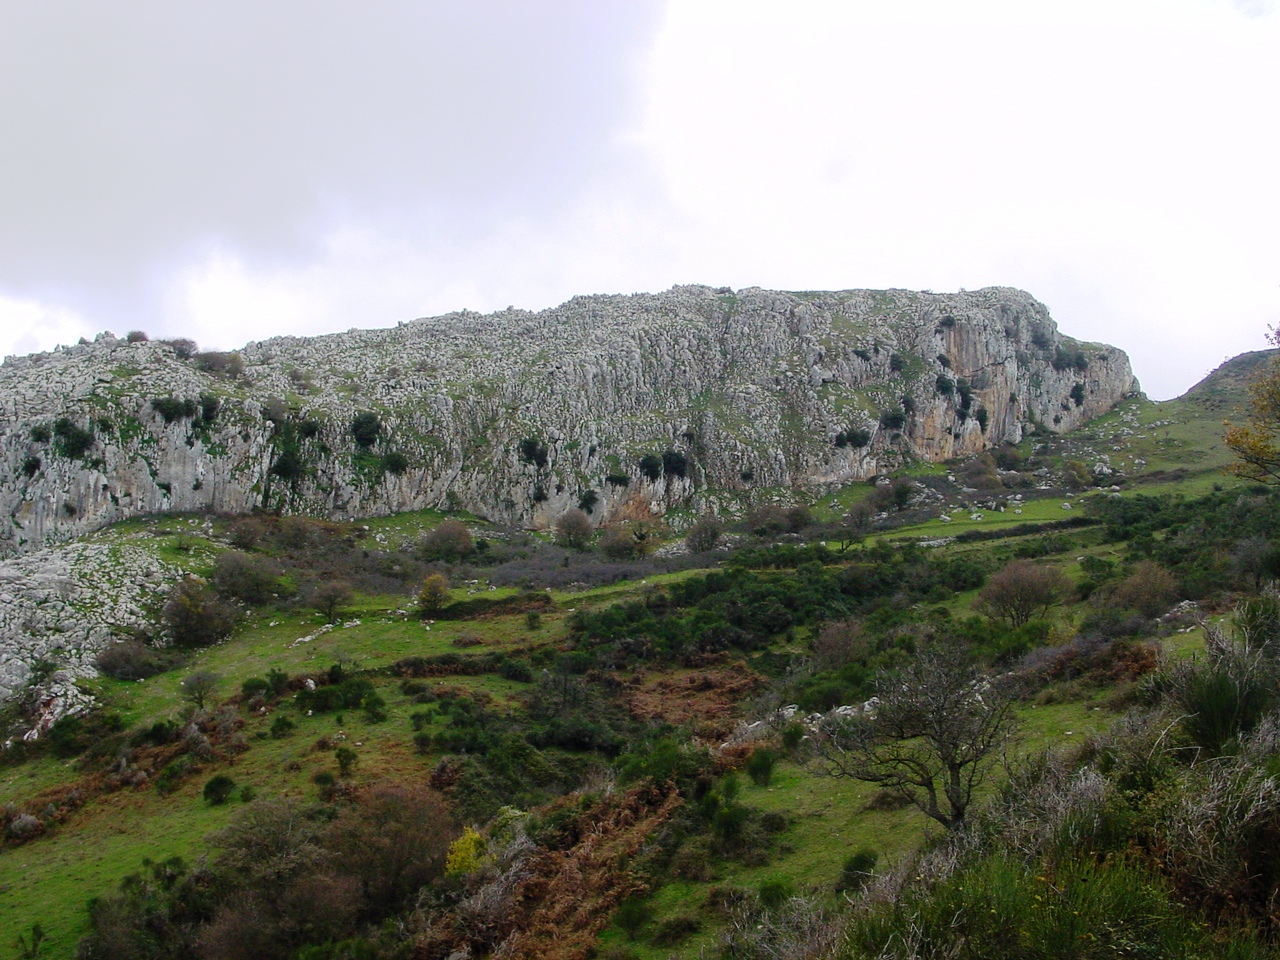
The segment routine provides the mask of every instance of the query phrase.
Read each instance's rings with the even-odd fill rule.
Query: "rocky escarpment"
[[[177,579],[180,571],[156,559],[149,550],[124,543],[76,543],[32,552],[24,556],[0,561],[0,704],[23,692],[33,698],[26,706],[33,720],[31,736],[41,734],[58,716],[78,711],[92,701],[74,681],[96,676],[94,657],[114,640],[135,632],[148,632],[167,591]]]
[[[126,342],[104,333],[94,342],[6,361],[0,369],[0,554],[22,553],[134,515],[171,511],[245,511],[258,506],[339,518],[445,506],[535,526],[582,502],[601,520],[621,509],[705,508],[710,499],[762,487],[834,484],[886,472],[911,457],[940,460],[1020,439],[1032,425],[1059,433],[1095,416],[1138,387],[1123,351],[1063,338],[1044,306],[1024,292],[1000,287],[948,295],[899,291],[789,293],[690,286],[654,295],[580,297],[543,312],[457,313],[379,330],[254,342],[232,357],[199,355],[159,342]]]

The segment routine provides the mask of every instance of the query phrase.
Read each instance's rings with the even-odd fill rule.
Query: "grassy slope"
[[[207,764],[166,799],[150,789],[128,789],[93,800],[67,824],[34,843],[0,850],[0,944],[7,946],[37,921],[47,932],[45,956],[70,957],[85,923],[85,901],[109,891],[145,857],[194,856],[204,849],[200,839],[226,822],[239,802],[211,808],[200,799],[200,788],[212,773],[222,771],[263,793],[313,796],[312,775],[337,769],[330,751],[315,749],[316,739],[341,733],[360,755],[357,781],[423,777],[434,759],[413,753],[407,717],[415,708],[392,682],[379,685],[391,715],[384,724],[368,724],[360,715],[304,717],[287,705],[280,707],[298,726],[289,737],[266,738],[267,717],[246,717],[250,750],[230,764]],[[554,643],[564,635],[563,618],[572,608],[615,602],[645,588],[639,584],[621,584],[577,594],[554,594],[558,609],[532,634],[519,617],[426,626],[404,615],[404,597],[361,597],[344,616],[347,624],[304,644],[295,641],[316,631],[318,618],[293,612],[256,616],[234,639],[199,654],[183,669],[136,684],[101,679],[93,685],[103,702],[134,726],[179,714],[178,680],[194,669],[210,669],[224,676],[223,694],[232,694],[242,680],[278,667],[292,674],[320,670],[341,659],[360,667],[380,667],[403,657],[455,650],[454,640],[464,632],[484,642],[468,652]],[[1219,439],[1221,417],[1239,404],[1239,381],[1202,385],[1197,395],[1161,404],[1133,400],[1072,437],[1027,441],[1025,450],[1055,462],[1077,459],[1091,466],[1104,453],[1130,478],[1127,492],[1172,491],[1195,494],[1229,481],[1220,470],[1231,459]],[[911,811],[866,812],[870,787],[824,778],[790,764],[782,764],[769,788],[744,784],[742,800],[765,810],[786,813],[791,820],[780,852],[764,867],[723,866],[716,883],[753,887],[771,878],[821,890],[830,888],[845,854],[866,845],[891,858],[910,850],[921,838],[924,821]],[[1086,735],[1109,722],[1109,713],[1093,700],[1026,708],[1025,747],[1031,750]],[[213,554],[194,532],[181,536],[183,521],[170,519],[131,522],[99,535],[151,546],[161,558],[191,566],[193,552],[202,566]],[[900,533],[919,537],[952,536],[968,528],[989,528],[1063,518],[1062,498],[1025,503],[1022,514],[986,512],[979,522],[960,515],[947,525],[936,519]],[[0,771],[0,802],[14,801],[75,780],[73,763],[47,758]],[[424,513],[369,521],[370,537],[380,544],[410,537],[439,521],[439,515]],[[707,886],[675,882],[653,898],[659,917],[701,908]],[[449,684],[483,691],[502,704],[523,686],[488,676],[447,680]],[[712,937],[707,932],[684,944],[678,955],[694,956]],[[831,501],[846,506],[866,493],[865,485],[838,493]],[[1196,635],[1179,635],[1170,645],[1182,653],[1196,644]],[[666,957],[672,952],[636,944],[641,957]],[[611,929],[605,940],[619,943],[622,933]]]

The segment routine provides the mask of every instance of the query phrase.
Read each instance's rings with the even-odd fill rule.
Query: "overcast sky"
[[[1266,327],[1280,322],[1280,13],[1274,0],[632,0],[217,1],[0,0],[0,354],[33,352],[106,330],[192,337],[206,348],[232,348],[252,339],[373,326],[460,309],[545,308],[579,294],[662,290],[679,283],[802,289],[1023,287],[1047,304],[1064,333],[1125,348],[1151,397],[1176,396],[1228,356],[1265,346]]]

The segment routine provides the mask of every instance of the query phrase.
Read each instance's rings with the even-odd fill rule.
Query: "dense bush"
[[[446,520],[424,534],[419,543],[417,553],[420,558],[426,561],[439,561],[455,562],[471,556],[477,551],[470,531],[465,524],[455,520]]]
[[[532,465],[541,470],[547,466],[549,455],[549,448],[543,440],[536,436],[530,436],[521,440],[518,446],[519,456],[522,462]]]
[[[221,596],[253,605],[269,603],[281,589],[280,580],[281,571],[277,563],[265,557],[232,550],[219,554],[216,560],[211,583]]]
[[[377,440],[382,430],[382,425],[380,419],[376,413],[366,411],[357,414],[350,425],[350,431],[359,446],[365,448],[372,447]]]
[[[123,640],[115,643],[100,652],[95,659],[96,666],[102,673],[115,679],[136,681],[168,671],[182,665],[182,656],[179,651],[155,648],[136,640]]]
[[[241,355],[237,352],[207,351],[193,354],[198,368],[204,371],[232,379],[242,376],[245,368]],[[178,344],[183,341],[173,341],[175,353],[179,351]]]
[[[171,424],[182,418],[193,418],[200,409],[194,400],[188,399],[180,399],[169,396],[153,398],[150,402],[152,409],[159,413],[166,424]]]
[[[88,452],[94,442],[94,437],[91,431],[80,427],[71,420],[64,417],[54,422],[53,433],[57,440],[57,450],[64,456],[70,459],[78,459]]]
[[[662,457],[656,454],[650,453],[642,456],[638,464],[638,468],[641,474],[649,480],[654,481],[658,480],[662,475],[663,463]]]
[[[889,409],[881,412],[879,420],[881,427],[890,430],[900,430],[904,428],[907,422],[907,415],[902,409]]]
[[[203,581],[196,578],[187,578],[172,588],[162,609],[161,621],[178,646],[206,646],[228,636],[239,622],[240,612],[234,605],[218,597]]]
[[[403,453],[399,451],[391,451],[382,456],[381,465],[386,472],[395,476],[403,475],[409,468],[410,462],[407,456]]]

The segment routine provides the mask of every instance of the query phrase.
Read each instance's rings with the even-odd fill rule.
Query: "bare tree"
[[[877,784],[907,801],[950,830],[962,825],[977,789],[989,778],[1016,730],[1013,698],[1003,685],[986,679],[956,648],[938,645],[922,649],[903,671],[893,676],[882,674],[877,682],[878,705],[851,716],[828,715],[813,738],[817,761],[824,773]]]
[[[180,682],[182,698],[193,705],[198,709],[203,709],[210,698],[221,682],[221,677],[214,672],[201,670],[191,674]]]
[[[1135,568],[1132,574],[1116,586],[1113,596],[1114,603],[1122,607],[1135,609],[1145,617],[1154,617],[1166,612],[1178,600],[1179,584],[1175,575],[1166,568],[1151,560],[1142,560]]]
[[[556,542],[563,546],[581,550],[586,548],[589,543],[594,531],[591,520],[583,510],[572,508],[557,518],[554,525]]]
[[[691,525],[686,535],[686,545],[690,553],[694,554],[707,552],[715,548],[719,543],[723,533],[723,525],[719,518],[709,513],[703,515]]]
[[[1059,570],[1024,559],[1013,561],[991,577],[979,593],[975,606],[979,611],[995,619],[1003,619],[1016,628],[1037,617],[1044,616],[1050,608],[1061,601],[1069,585],[1066,577]]]
[[[353,590],[346,581],[325,581],[316,587],[310,597],[311,605],[324,616],[327,622],[332,623],[338,619],[342,608],[348,605],[353,598]]]

